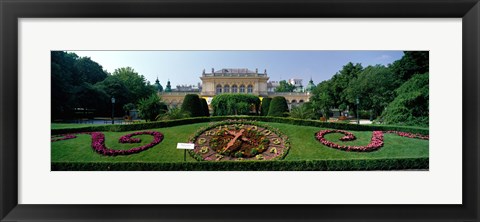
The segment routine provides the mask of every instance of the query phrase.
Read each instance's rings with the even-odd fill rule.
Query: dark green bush
[[[285,97],[281,96],[276,96],[278,97],[274,97],[271,102],[269,107],[268,116],[280,117],[284,117],[288,115],[288,105],[286,100]]]
[[[206,117],[210,116],[208,105],[206,99],[202,98],[201,99],[200,98],[203,112],[203,116],[207,116]]]
[[[189,113],[191,117],[197,117],[204,116],[204,109],[203,109],[201,101],[198,95],[196,94],[187,94],[184,98],[181,108],[181,111],[188,113]]]
[[[263,98],[261,102],[261,115],[263,116],[267,116],[268,114],[269,107],[271,102],[272,98],[270,98],[266,97],[268,98]]]
[[[403,158],[381,159],[360,159],[338,160],[307,160],[287,161],[283,160],[277,161],[225,161],[211,162],[207,161],[191,162],[160,162],[156,163],[150,162],[51,162],[51,169],[53,171],[151,171],[244,171],[319,171],[372,170],[391,170],[414,169],[429,169],[429,157],[423,158]]]

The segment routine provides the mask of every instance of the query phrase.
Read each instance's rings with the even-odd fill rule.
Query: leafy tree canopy
[[[285,80],[281,80],[279,83],[279,86],[275,88],[275,91],[278,92],[293,92],[295,88],[295,86],[294,85],[290,83]]]
[[[310,98],[311,104],[313,108],[318,110],[322,113],[324,117],[328,117],[327,115],[330,111],[330,110],[334,105],[334,93],[332,89],[331,82],[329,81],[324,81],[320,83],[319,83],[316,88],[312,91],[312,95]]]
[[[349,101],[352,104],[356,103],[356,99],[359,98],[360,109],[367,110],[373,110],[374,114],[379,115],[383,110],[395,97],[394,89],[396,88],[396,80],[392,71],[385,66],[378,65],[374,66],[369,66],[360,73],[357,78],[351,81],[346,92],[346,97]]]
[[[409,79],[415,74],[421,74],[429,72],[429,51],[404,51],[404,55],[401,59],[394,62],[390,67],[394,73],[398,81],[398,85],[400,85]]]
[[[141,99],[149,96],[155,92],[155,87],[148,82],[143,75],[139,75],[133,68],[129,67],[122,67],[115,70],[111,75],[122,81],[125,86],[131,93],[131,99],[133,103]]]
[[[397,96],[387,107],[383,114],[383,120],[388,124],[408,125],[417,126],[423,126],[428,127],[429,121],[429,73],[423,74],[416,74],[396,90]]]

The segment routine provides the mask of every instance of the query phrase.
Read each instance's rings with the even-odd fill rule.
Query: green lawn
[[[428,140],[424,140],[407,138],[392,134],[384,134],[384,147],[377,151],[369,152],[347,152],[327,147],[322,144],[315,139],[314,134],[323,128],[293,125],[280,123],[270,123],[263,122],[262,124],[269,125],[280,130],[289,137],[291,144],[291,148],[285,160],[312,160],[335,159],[368,159],[391,158],[416,157],[429,157],[429,144]],[[78,135],[78,138],[63,141],[53,142],[51,152],[52,162],[168,162],[183,162],[183,150],[177,150],[175,145],[179,142],[187,142],[189,137],[200,128],[205,126],[209,123],[199,123],[194,124],[155,129],[149,129],[163,133],[165,137],[161,143],[145,151],[133,155],[109,157],[95,153],[91,147],[91,139],[90,135]],[[138,144],[122,144],[117,142],[121,136],[132,132],[104,132],[106,140],[106,146],[110,148],[119,149],[127,149],[149,143],[152,137],[148,135],[141,135],[142,143]],[[333,142],[341,144],[358,145],[368,145],[373,132],[361,131],[351,131],[357,138],[357,140],[348,142],[342,142],[338,140],[344,134],[329,134],[325,137]],[[52,127],[61,128],[68,124],[52,124]],[[192,162],[196,161],[187,154],[187,161]],[[81,127],[92,124],[76,124]]]

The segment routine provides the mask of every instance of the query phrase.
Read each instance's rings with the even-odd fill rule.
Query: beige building
[[[206,99],[209,105],[215,95],[226,93],[242,93],[256,95],[261,98],[266,97],[284,96],[288,102],[289,108],[309,101],[310,93],[309,91],[303,92],[275,92],[266,85],[269,78],[266,70],[259,74],[258,69],[254,71],[245,68],[237,69],[224,69],[226,68],[215,71],[213,68],[209,74],[203,71],[200,78],[202,83],[200,92],[158,92],[164,102],[166,102],[169,107],[180,107],[186,94],[199,94],[199,96]]]
[[[258,73],[258,68],[255,72],[247,69],[223,69],[216,71],[213,68],[211,73],[207,73],[206,74],[204,70],[200,78],[202,81],[202,96],[213,96],[218,94],[227,93],[244,93],[256,95],[265,97],[267,94],[267,82],[269,78],[267,75],[266,70],[262,73]]]

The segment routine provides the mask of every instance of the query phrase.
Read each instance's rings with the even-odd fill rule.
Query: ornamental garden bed
[[[246,121],[225,121],[216,123],[198,131],[193,138],[190,139],[190,142],[195,144],[195,148],[190,153],[195,159],[200,160],[212,161],[229,160],[241,161],[246,160],[276,160],[283,159],[288,152],[290,145],[288,141],[288,137],[283,134],[277,129],[259,123]]]
[[[233,122],[228,123],[216,121],[212,122],[203,120],[199,123],[193,123],[183,120],[184,125],[168,123],[162,125],[158,123],[152,123],[156,128],[145,128],[122,132],[112,132],[107,130],[109,126],[100,126],[98,131],[91,127],[89,134],[82,134],[82,128],[66,135],[59,136],[59,131],[52,130],[51,156],[52,162],[52,170],[384,170],[407,169],[428,169],[429,145],[428,139],[410,138],[390,132],[386,129],[382,130],[383,144],[380,148],[370,152],[353,152],[331,147],[322,143],[317,137],[318,133],[323,130],[337,130],[331,127],[319,127],[308,121],[304,125],[273,122],[257,121],[250,119],[243,124],[244,130],[240,136],[241,123]],[[261,143],[256,143],[251,146],[241,144],[239,150],[231,146],[224,151],[225,145],[238,135],[237,139],[247,135],[245,130],[255,128],[257,132],[264,132],[270,129],[277,129],[274,134],[266,136],[269,141],[268,148],[254,155],[250,155],[254,147],[258,147]],[[372,140],[373,131],[378,128],[370,130],[345,130],[355,136],[354,140],[344,141],[340,140],[345,134],[337,132],[328,133],[323,135],[326,140],[342,146],[367,146]],[[104,155],[93,148],[91,131],[101,133],[104,137],[104,147],[111,150],[131,150],[135,148],[147,146],[149,148],[127,155]],[[206,136],[208,129],[219,131],[219,126],[223,127],[228,142],[218,143],[215,149],[209,150],[205,156],[199,152],[203,144],[210,146],[213,135]],[[177,142],[195,142],[196,147],[184,162],[183,157],[183,151],[176,149]],[[412,128],[409,133],[428,132],[428,129]],[[278,146],[272,145],[275,135],[283,139]],[[155,135],[140,132],[158,132],[163,138],[159,141]],[[411,129],[389,125],[390,129],[401,129],[407,131]],[[278,156],[271,155],[270,150],[275,146]],[[60,139],[72,134],[77,138]],[[222,154],[223,158],[206,158]],[[238,153],[244,146],[242,157]],[[199,143],[201,138],[205,138],[204,144]],[[256,138],[261,142],[263,134]],[[257,154],[262,154],[263,158],[257,158]],[[286,119],[279,119],[283,121],[294,121]],[[140,134],[128,137],[132,133]],[[230,154],[224,152],[231,149]],[[152,144],[156,139],[158,143]]]

